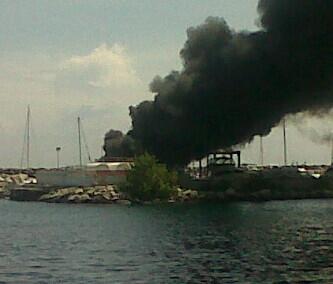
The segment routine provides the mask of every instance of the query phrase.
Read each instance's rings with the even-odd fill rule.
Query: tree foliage
[[[164,200],[170,197],[177,184],[177,176],[176,172],[167,170],[166,165],[159,163],[155,157],[147,153],[145,153],[135,158],[133,167],[130,171],[127,177],[127,181],[124,190],[132,197],[144,201],[148,201],[156,199]]]

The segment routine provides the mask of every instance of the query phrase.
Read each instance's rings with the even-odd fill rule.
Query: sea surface
[[[0,200],[0,283],[206,283],[333,283],[333,200],[310,200],[258,203],[242,203],[216,204],[212,203],[150,206],[92,205],[78,205],[17,202]]]

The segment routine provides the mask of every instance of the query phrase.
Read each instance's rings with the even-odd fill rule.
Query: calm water
[[[333,283],[333,200],[315,200],[261,203],[207,204],[134,207],[85,205],[49,204],[41,203],[20,203],[1,200],[0,205],[0,283],[290,283]]]

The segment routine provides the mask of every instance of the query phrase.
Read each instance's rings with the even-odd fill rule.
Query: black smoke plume
[[[104,141],[103,149],[105,153],[104,157],[99,158],[102,161],[106,161],[112,158],[116,157],[121,158],[119,157],[126,158],[133,157],[135,154],[135,144],[133,138],[129,135],[125,135],[120,131],[111,129],[105,134]]]
[[[131,136],[141,144],[143,148],[154,154],[161,160],[170,164],[184,164],[194,158],[200,158],[210,151],[248,142],[256,135],[267,135],[274,126],[278,124],[285,115],[311,110],[318,112],[329,110],[333,105],[332,80],[333,76],[333,0],[260,0],[258,6],[260,30],[256,32],[237,32],[231,29],[223,19],[210,17],[200,26],[188,29],[187,34],[188,38],[180,54],[183,61],[183,71],[173,71],[164,78],[156,77],[151,84],[151,89],[156,95],[153,101],[146,101],[130,109],[132,124]]]

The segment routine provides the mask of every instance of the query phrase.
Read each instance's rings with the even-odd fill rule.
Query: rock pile
[[[57,189],[53,191],[43,195],[39,199],[39,201],[54,203],[113,203],[126,205],[130,205],[131,203],[124,194],[120,193],[115,186],[111,185],[105,186],[83,187],[72,187]]]
[[[36,179],[31,177],[28,175],[23,173],[13,174],[7,174],[4,173],[0,174],[0,198],[5,198],[9,196],[10,190],[11,185],[17,185],[32,184],[36,183]]]
[[[125,194],[119,191],[116,186],[112,185],[105,186],[83,187],[72,187],[57,189],[43,195],[39,199],[39,201],[47,202],[52,203],[101,203],[114,204],[131,205],[132,202],[140,204],[145,204],[160,203],[160,200],[155,200],[152,202],[141,202],[138,200],[132,200]],[[175,194],[167,201],[171,203],[176,202],[185,202],[189,201],[198,200],[200,197],[197,191],[193,190],[183,189],[178,188]]]
[[[36,183],[37,182],[35,178],[29,176],[29,175],[22,173],[18,173],[20,174],[1,174],[0,177],[0,185],[2,185],[4,186],[8,184],[14,184],[21,185],[25,184]]]
[[[199,200],[201,197],[198,192],[199,191],[188,189],[177,188],[175,195],[170,198],[169,201],[170,202],[183,202]]]

